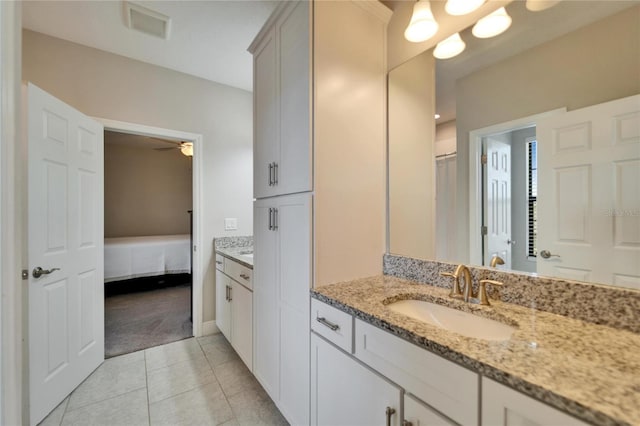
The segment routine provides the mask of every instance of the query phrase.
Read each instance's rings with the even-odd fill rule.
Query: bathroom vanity
[[[634,348],[640,347],[640,335],[628,331],[591,323],[514,304],[492,300],[492,306],[474,305],[450,298],[448,289],[384,275],[320,287],[312,291],[312,424],[370,424],[415,425],[436,424],[493,425],[497,424],[596,425],[636,424],[640,418],[640,356]],[[450,330],[447,324],[434,325],[390,309],[393,303],[403,300],[427,301],[511,327],[514,331],[507,337],[470,337]]]
[[[251,237],[232,237],[214,240],[216,269],[216,325],[231,344],[249,370],[253,371],[253,287],[252,283],[253,267],[253,249]]]

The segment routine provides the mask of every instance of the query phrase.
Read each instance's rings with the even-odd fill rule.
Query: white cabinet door
[[[277,61],[275,29],[271,29],[257,47],[254,53],[254,117],[255,121],[254,132],[254,197],[259,198],[275,195],[275,188],[273,184],[273,164],[279,160],[279,131],[277,124],[279,115],[278,108]]]
[[[310,17],[309,13],[310,1],[291,2],[292,7],[288,8],[277,24],[279,69],[280,135],[280,156],[276,172],[277,182],[275,188],[277,194],[287,194],[307,191],[311,190],[311,168],[310,118],[311,114],[310,93]]]
[[[216,325],[228,340],[231,341],[231,331],[230,327],[231,315],[230,304],[228,299],[231,282],[230,278],[221,271],[216,269]]]
[[[256,201],[254,212],[254,273],[253,277],[254,299],[254,374],[291,424],[308,424],[309,412],[308,396],[309,384],[309,292],[311,281],[311,193],[305,193]]]
[[[311,232],[312,197],[309,193],[277,197],[276,220],[279,258],[278,263],[278,284],[280,331],[280,396],[279,407],[291,424],[309,424],[309,334],[311,271]]]
[[[278,305],[277,264],[277,248],[276,233],[272,228],[274,199],[256,200],[254,207],[254,268],[253,272],[254,336],[253,340],[254,358],[254,375],[274,401],[279,395],[279,368],[279,328]]]
[[[242,285],[232,280],[231,285],[231,342],[233,347],[243,361],[252,372],[253,368],[252,339],[253,338],[252,327],[252,300],[253,296],[251,291]]]
[[[483,377],[482,382],[482,425],[526,426],[561,425],[566,426],[587,426],[587,424],[556,409],[489,379]]]
[[[254,148],[254,197],[259,198],[307,191],[311,190],[311,174],[312,166],[310,124],[311,111],[310,96],[311,85],[310,64],[310,19],[309,2],[289,2],[282,7],[281,15],[272,28],[265,32],[260,41],[253,49],[254,61],[254,109],[255,113]]]
[[[311,339],[311,363],[312,367],[311,382],[311,425],[329,425],[370,426],[390,424],[396,426],[400,424],[400,411],[401,393],[400,389],[313,333]],[[390,423],[387,423],[387,416],[390,416]],[[391,415],[391,409],[396,411]]]
[[[405,393],[404,402],[404,417],[403,426],[454,426],[457,424],[445,417],[439,414],[435,411],[410,395]]]

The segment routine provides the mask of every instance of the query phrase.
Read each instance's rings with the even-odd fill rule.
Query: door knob
[[[548,259],[552,257],[556,257],[560,258],[560,255],[550,253],[550,251],[546,250],[541,250],[540,252],[540,256],[545,259]]]
[[[516,244],[516,241],[514,240],[508,239],[507,242],[507,244],[514,245]]]
[[[33,269],[32,274],[34,278],[39,278],[43,275],[47,275],[50,274],[55,271],[60,270],[60,268],[53,268],[49,270],[46,270],[40,267],[37,267]]]

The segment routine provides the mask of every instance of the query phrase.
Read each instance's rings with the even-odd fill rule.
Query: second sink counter
[[[640,424],[640,335],[629,332],[492,300],[492,306],[470,305],[448,297],[448,290],[388,276],[378,276],[369,278],[323,286],[311,291],[313,297],[439,355],[593,424],[605,425]],[[463,336],[392,311],[385,306],[402,299],[418,299],[443,304],[518,327],[508,341],[487,341]]]

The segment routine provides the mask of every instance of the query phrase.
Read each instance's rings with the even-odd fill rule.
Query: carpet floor
[[[184,339],[193,336],[192,328],[190,300],[191,294],[189,285],[183,285],[154,290],[109,296],[105,298],[105,357],[108,358],[168,343]]]

